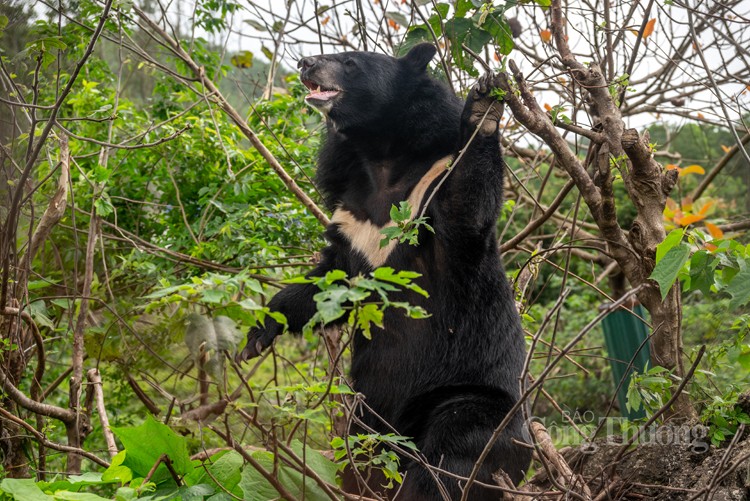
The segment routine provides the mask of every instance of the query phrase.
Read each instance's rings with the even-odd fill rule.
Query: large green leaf
[[[84,492],[66,491],[57,491],[54,495],[54,500],[71,501],[109,501],[109,498],[105,498],[93,493]]]
[[[690,290],[700,290],[706,295],[711,294],[711,287],[715,282],[714,273],[719,261],[716,257],[704,250],[696,252],[691,258],[690,265]]]
[[[121,428],[112,428],[114,432],[122,442],[127,454],[122,464],[132,469],[135,474],[145,477],[164,453],[169,457],[177,474],[184,475],[188,473],[193,469],[187,449],[185,438],[178,435],[167,426],[148,416],[143,424],[137,427]],[[161,463],[150,480],[158,484],[171,476],[165,465]]]
[[[283,487],[297,498],[302,499],[304,489],[304,499],[311,501],[322,501],[331,499],[313,479],[304,476],[299,472],[279,462],[276,466],[276,478]],[[265,501],[279,498],[279,492],[251,465],[247,465],[242,472],[242,478],[239,484],[247,501]],[[316,472],[320,478],[327,482],[335,485],[335,476],[338,468],[336,464],[326,458],[318,452],[308,447],[303,455],[303,445],[298,441],[292,441],[291,448],[299,458],[304,458],[308,467]],[[268,472],[273,471],[274,463],[273,454],[267,451],[254,451],[251,456]]]
[[[499,9],[489,14],[481,27],[489,33],[497,46],[499,52],[504,55],[508,55],[513,49],[515,45],[513,39],[511,29],[503,15],[505,9]]]
[[[95,472],[87,472],[80,475],[73,475],[66,478],[49,482],[38,482],[37,484],[43,491],[55,493],[62,491],[67,491],[78,492],[84,487],[110,484],[115,481],[111,479],[105,478],[103,474]],[[59,497],[56,493],[56,497]]]
[[[684,229],[678,228],[670,232],[661,243],[657,245],[656,252],[656,259],[657,265],[666,253],[671,249],[677,245],[682,241],[684,234]]]
[[[194,470],[185,480],[188,485],[192,485],[207,484],[215,487],[217,492],[222,491],[228,491],[238,496],[241,496],[241,491],[238,487],[241,479],[241,471],[244,462],[240,454],[235,451],[224,451],[213,456],[208,460],[201,464],[197,464]]]
[[[318,474],[320,478],[328,483],[335,484],[339,465],[335,463],[316,450],[309,447],[305,447],[301,441],[295,439],[290,444],[291,448],[297,456],[304,459],[307,466]]]
[[[280,497],[278,492],[266,479],[262,474],[251,465],[247,465],[242,471],[241,478],[239,485],[243,493],[243,497],[245,501],[266,501],[272,499],[276,499]],[[269,472],[273,471],[273,454],[266,451],[256,451],[251,454],[258,464]]]
[[[474,59],[462,48],[463,43],[475,53],[480,53],[484,46],[492,40],[492,36],[486,31],[476,26],[472,20],[463,18],[455,18],[445,22],[445,34],[451,42],[451,51],[455,64],[471,75],[476,76],[480,73],[473,67]]]
[[[408,32],[403,42],[399,45],[397,55],[400,56],[404,56],[416,45],[423,42],[432,42],[432,37],[428,29],[423,25],[418,25],[412,27]]]
[[[675,282],[679,273],[689,258],[690,252],[690,246],[684,242],[674,247],[670,248],[668,252],[659,260],[650,277],[658,283],[663,300]]]
[[[729,307],[733,310],[738,308],[750,301],[750,264],[745,264],[745,267],[731,279],[725,290],[732,296]]]
[[[46,494],[38,487],[33,479],[13,479],[7,478],[0,482],[0,491],[11,496],[16,501],[42,501],[46,500],[53,501],[53,497]]]

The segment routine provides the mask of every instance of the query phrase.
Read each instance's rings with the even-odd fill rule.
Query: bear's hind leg
[[[420,451],[432,465],[462,477],[468,477],[498,424],[502,421],[506,410],[510,407],[509,403],[476,395],[457,396],[437,406],[423,421],[423,428],[416,438]],[[523,479],[531,458],[530,450],[514,443],[513,439],[522,442],[528,442],[524,428],[521,412],[515,415],[506,429],[495,443],[482,465],[477,478],[480,483],[496,485],[491,475],[502,468],[516,484]],[[396,500],[442,500],[435,478],[421,465],[413,462],[407,466],[404,484]],[[501,497],[500,491],[473,485],[467,498],[473,501],[495,501]],[[461,499],[463,482],[444,474],[438,476],[451,500]]]

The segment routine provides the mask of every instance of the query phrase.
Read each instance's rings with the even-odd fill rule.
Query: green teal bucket
[[[630,420],[645,418],[644,408],[628,411],[626,404],[628,388],[633,370],[640,372],[644,372],[650,359],[650,352],[648,339],[648,329],[645,323],[638,317],[645,318],[646,310],[640,305],[636,305],[631,312],[624,309],[619,309],[608,314],[602,321],[605,343],[611,366],[615,388],[619,388],[617,392],[617,397],[622,415]],[[632,360],[633,364],[631,370],[627,370]]]

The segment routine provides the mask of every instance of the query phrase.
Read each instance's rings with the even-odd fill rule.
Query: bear
[[[437,51],[433,44],[416,44],[402,58],[356,51],[301,58],[298,63],[301,81],[310,91],[305,100],[325,115],[327,133],[319,153],[316,181],[332,216],[324,235],[328,243],[310,277],[319,277],[336,268],[350,276],[367,275],[381,265],[420,273],[417,283],[430,294],[427,298],[410,291],[398,292],[393,299],[424,307],[430,315],[427,319],[406,318],[401,312],[386,309],[382,329],[374,328],[369,339],[356,331],[352,342],[351,385],[356,392],[363,394],[368,408],[360,417],[368,429],[411,437],[425,461],[440,470],[429,471],[418,460],[402,458],[403,485],[398,486],[398,500],[460,499],[462,492],[460,477],[467,477],[500,422],[521,397],[520,380],[525,358],[525,342],[513,295],[500,259],[496,227],[502,203],[504,167],[498,130],[503,106],[493,94],[497,76],[483,75],[463,102],[442,82],[428,75],[428,66]],[[500,492],[480,484],[496,485],[491,476],[501,468],[516,484],[523,479],[532,458],[522,412],[517,411],[490,450],[468,495],[468,500],[499,500]],[[272,298],[267,307],[286,315],[288,331],[298,333],[316,312],[316,284],[289,284]],[[408,200],[414,217],[423,211],[433,231],[420,227],[417,246],[393,240],[381,248],[382,228],[391,225],[390,208]],[[251,329],[240,361],[257,356],[283,331],[282,325],[267,317],[264,326]],[[388,497],[376,480],[363,491],[361,480],[345,474],[344,488],[350,492],[378,492]]]

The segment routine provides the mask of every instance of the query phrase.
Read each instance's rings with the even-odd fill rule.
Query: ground
[[[598,450],[591,454],[579,449],[566,451],[564,455],[574,471],[581,473],[595,499],[619,500],[644,499],[660,501],[673,500],[678,501],[695,499],[699,500],[730,501],[750,499],[750,436],[746,435],[734,445],[726,444],[719,448],[711,446],[702,452],[694,452],[689,444],[678,445],[653,443],[643,444],[626,453],[618,462],[613,474],[611,467],[622,446],[611,440],[597,442]],[[533,485],[545,490],[551,487],[542,480],[536,480]],[[608,486],[608,494],[603,493]]]

